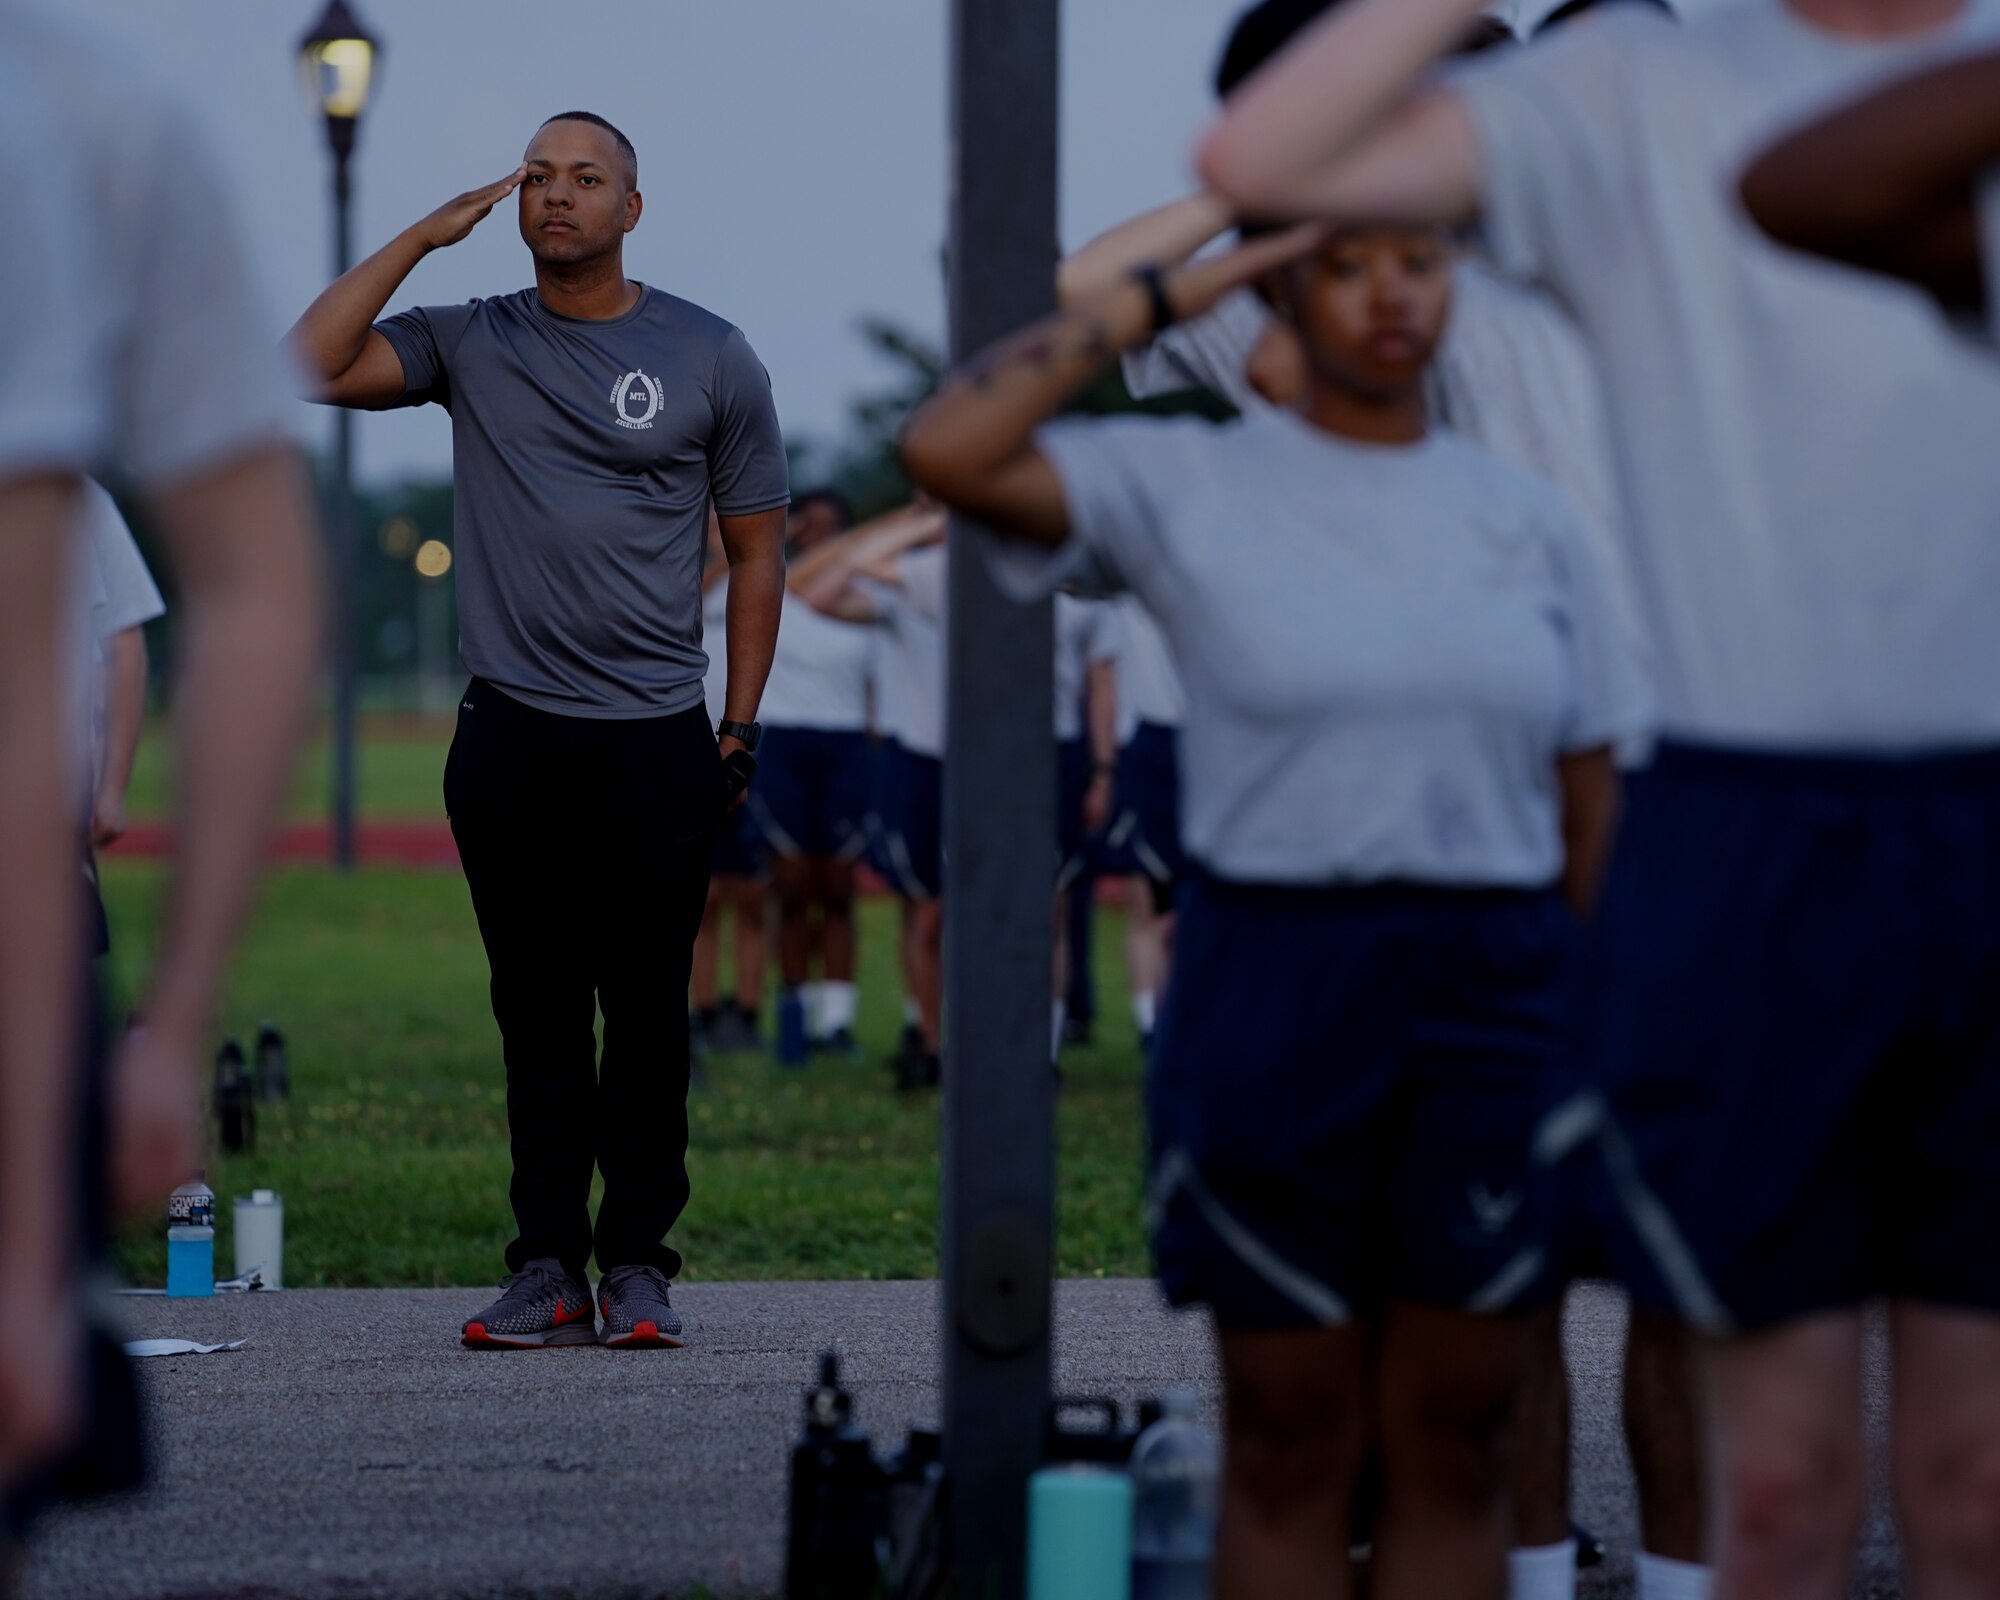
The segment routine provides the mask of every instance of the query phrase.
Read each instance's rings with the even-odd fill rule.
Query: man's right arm
[[[407,380],[400,356],[373,326],[409,273],[429,252],[457,243],[523,180],[524,166],[497,182],[461,195],[407,230],[341,277],[316,299],[286,336],[286,349],[307,380],[305,397],[317,402],[360,409],[384,409],[395,405],[405,395]]]

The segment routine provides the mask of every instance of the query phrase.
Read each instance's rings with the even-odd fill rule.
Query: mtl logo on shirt
[[[662,403],[663,391],[658,379],[636,369],[621,376],[611,394],[617,426],[633,430],[650,429]]]

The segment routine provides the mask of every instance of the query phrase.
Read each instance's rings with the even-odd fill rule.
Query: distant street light
[[[352,266],[350,165],[361,117],[365,111],[382,48],[344,0],[331,0],[300,42],[297,54],[308,94],[322,115],[333,160],[333,206],[336,276]],[[341,870],[351,869],[355,862],[356,654],[352,412],[336,407],[334,507],[329,532],[334,593],[331,795],[333,863]]]

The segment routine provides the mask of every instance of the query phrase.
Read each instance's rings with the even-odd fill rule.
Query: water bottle
[[[1196,1420],[1196,1397],[1181,1389],[1165,1396],[1162,1416],[1139,1436],[1129,1467],[1134,1490],[1131,1600],[1204,1600],[1209,1591],[1209,1575],[1220,1497],[1220,1454],[1214,1437]]]
[[[810,1056],[810,1046],[803,997],[798,989],[790,988],[781,992],[777,1008],[777,1059],[782,1066],[789,1068],[804,1067]]]
[[[168,1199],[167,1221],[170,1228],[177,1226],[212,1227],[215,1221],[216,1195],[205,1183],[205,1168],[192,1179],[176,1188]]]

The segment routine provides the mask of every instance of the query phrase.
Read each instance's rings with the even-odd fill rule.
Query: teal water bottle
[[[1044,1467],[1029,1482],[1028,1600],[1129,1600],[1130,1589],[1133,1492],[1131,1481],[1123,1472],[1102,1465],[1073,1463]]]

